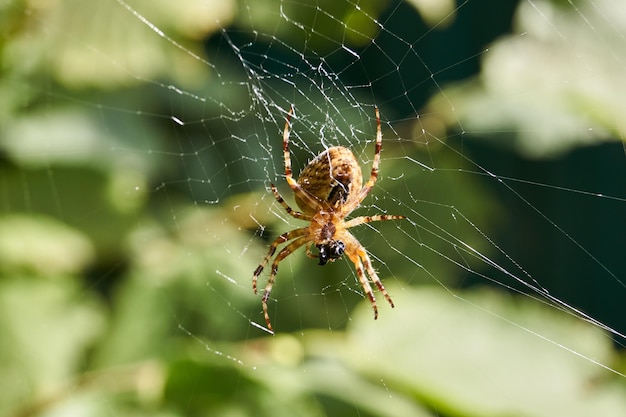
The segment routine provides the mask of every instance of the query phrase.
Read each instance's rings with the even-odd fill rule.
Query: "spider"
[[[319,266],[337,260],[345,253],[354,265],[359,281],[369,300],[374,312],[374,319],[378,318],[378,309],[373,292],[364,270],[391,306],[394,307],[394,303],[376,273],[365,249],[347,229],[369,222],[402,219],[406,216],[381,214],[370,216],[361,216],[346,221],[345,218],[358,207],[374,186],[378,177],[382,139],[379,111],[375,108],[377,128],[375,151],[370,177],[364,186],[361,169],[354,155],[349,149],[339,146],[331,147],[319,154],[303,169],[297,181],[293,179],[289,147],[290,123],[294,110],[292,105],[287,116],[283,136],[283,151],[286,181],[294,192],[295,200],[301,212],[293,210],[284,200],[272,183],[271,188],[275,198],[288,214],[297,219],[310,222],[308,226],[286,232],[277,237],[270,246],[268,253],[254,272],[252,283],[254,293],[257,294],[257,279],[281,243],[288,243],[278,254],[272,263],[270,276],[262,297],[262,307],[268,330],[273,332],[269,316],[267,303],[277,274],[279,263],[301,246],[305,245],[307,257],[319,259]],[[312,244],[317,248],[318,254],[311,253]]]

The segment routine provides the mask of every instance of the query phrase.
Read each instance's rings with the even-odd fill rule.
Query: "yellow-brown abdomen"
[[[336,207],[344,204],[357,196],[362,186],[362,173],[358,163],[352,152],[344,147],[336,146],[328,149],[317,156],[302,171],[297,182],[305,191],[322,201],[328,202],[331,207]],[[309,206],[296,194],[295,198],[297,204],[304,213],[312,214],[316,212],[315,208]]]

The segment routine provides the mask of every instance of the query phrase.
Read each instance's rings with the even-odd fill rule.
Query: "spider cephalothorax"
[[[345,250],[345,244],[343,241],[334,239],[337,234],[337,226],[341,221],[333,211],[329,212],[321,211],[315,215],[308,229],[313,233],[314,237],[315,246],[318,250],[318,254],[314,254],[309,251],[307,255],[312,258],[319,257],[319,265],[323,266],[329,262],[333,262],[344,254]]]
[[[309,226],[297,229],[281,234],[270,246],[268,253],[253,274],[253,290],[257,293],[257,278],[276,251],[278,245],[289,242],[278,254],[273,261],[270,276],[262,297],[263,310],[268,329],[272,330],[267,304],[280,262],[298,248],[305,245],[307,257],[319,258],[319,265],[324,265],[339,258],[345,253],[354,264],[360,283],[368,297],[374,311],[374,319],[378,317],[378,309],[373,292],[364,270],[393,308],[394,304],[372,266],[369,256],[363,247],[347,229],[365,223],[406,218],[398,215],[386,215],[362,216],[346,221],[346,217],[357,208],[373,187],[377,179],[382,145],[382,136],[378,108],[375,109],[377,128],[375,153],[370,177],[366,184],[362,187],[362,172],[357,160],[349,149],[339,146],[329,148],[321,153],[304,168],[297,181],[293,179],[290,159],[289,146],[290,121],[293,114],[293,106],[289,111],[283,135],[283,154],[285,166],[285,179],[294,193],[296,202],[302,212],[294,211],[282,198],[272,183],[271,188],[276,199],[288,214],[298,219],[310,222]],[[313,245],[318,249],[317,255],[310,251]]]

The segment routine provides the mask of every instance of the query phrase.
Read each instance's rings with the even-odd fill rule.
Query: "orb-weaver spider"
[[[294,192],[296,202],[302,212],[295,211],[287,204],[278,192],[274,184],[270,186],[276,199],[291,217],[310,222],[308,226],[286,232],[277,237],[270,246],[268,253],[253,274],[253,291],[257,294],[257,279],[281,243],[289,242],[278,254],[272,263],[270,276],[262,297],[263,310],[268,329],[272,331],[267,304],[277,272],[279,263],[301,246],[306,245],[306,255],[311,258],[319,258],[319,266],[334,261],[345,253],[354,264],[358,278],[374,310],[374,318],[378,318],[378,309],[375,297],[364,270],[393,308],[393,302],[375,271],[366,250],[347,229],[368,222],[404,219],[406,216],[381,214],[370,216],[361,216],[346,221],[345,218],[358,207],[374,186],[378,177],[382,139],[379,111],[375,108],[377,128],[375,151],[370,177],[366,184],[362,187],[362,172],[357,160],[349,149],[340,146],[330,147],[312,160],[302,171],[297,181],[293,180],[289,147],[290,122],[293,112],[293,105],[288,112],[283,135],[283,151],[286,181]],[[313,244],[318,250],[317,254],[310,252]]]

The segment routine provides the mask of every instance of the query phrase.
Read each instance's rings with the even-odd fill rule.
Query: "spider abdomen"
[[[329,203],[331,207],[336,207],[356,198],[362,186],[362,174],[361,169],[353,153],[345,147],[336,146],[327,149],[312,160],[302,171],[297,182],[307,193],[322,201]],[[296,194],[295,199],[297,204],[304,213],[312,214],[317,211]]]

